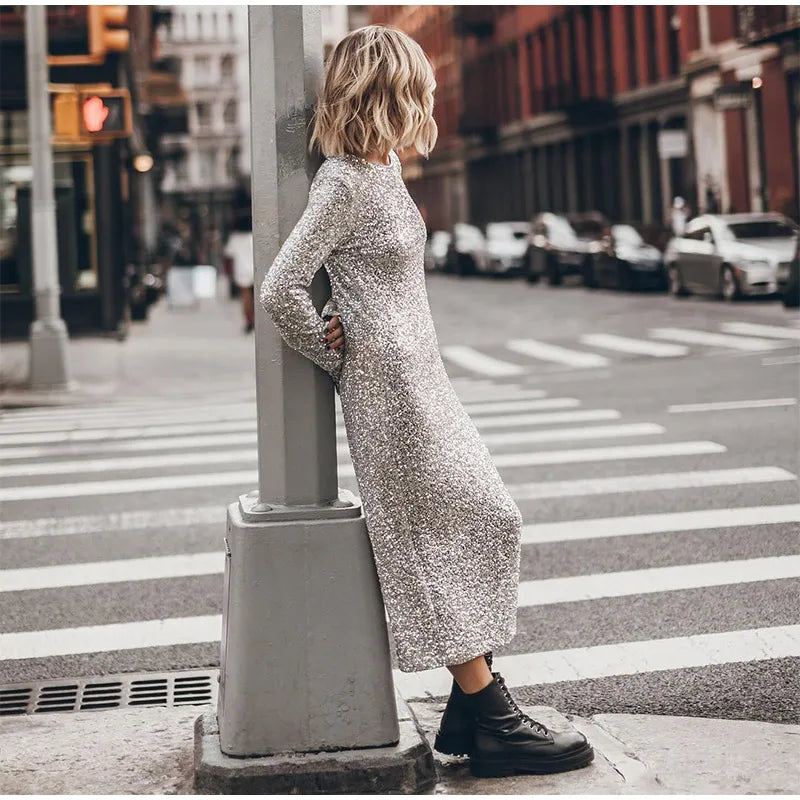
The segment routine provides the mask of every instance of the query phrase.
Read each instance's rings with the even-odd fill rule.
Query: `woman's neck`
[[[391,164],[391,159],[388,151],[384,154],[380,154],[375,151],[370,151],[365,155],[365,159],[374,163],[384,166]]]

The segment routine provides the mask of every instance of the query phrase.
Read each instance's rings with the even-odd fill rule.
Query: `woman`
[[[238,288],[241,299],[244,322],[244,333],[248,334],[254,330],[254,276],[253,243],[251,217],[247,215],[241,215],[237,217],[225,248],[224,255],[233,261],[233,279]]]
[[[442,362],[427,297],[424,268],[425,225],[403,182],[397,149],[413,146],[427,158],[438,133],[432,116],[435,81],[429,61],[417,43],[399,30],[373,24],[349,33],[332,52],[314,117],[310,147],[316,142],[327,157],[313,178],[307,207],[266,274],[258,297],[287,344],[329,372],[339,393],[353,463],[400,671],[411,672],[446,666],[455,679],[435,745],[441,752],[470,755],[473,775],[497,776],[523,772],[557,772],[587,765],[593,758],[592,748],[580,733],[553,733],[518,709],[499,673],[491,673],[491,652],[515,636],[522,515],[504,486],[489,453],[451,385]],[[308,287],[322,264],[330,275],[333,296],[320,316],[313,307]]]

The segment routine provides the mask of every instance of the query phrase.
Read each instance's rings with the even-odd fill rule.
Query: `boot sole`
[[[443,754],[455,756],[469,756],[472,749],[472,737],[454,736],[441,735],[437,733],[434,743],[434,749]]]
[[[518,774],[550,774],[574,770],[588,766],[594,760],[594,749],[587,743],[586,747],[562,757],[554,757],[524,760],[519,758],[502,758],[480,759],[473,756],[470,763],[470,772],[473,777],[506,777]]]

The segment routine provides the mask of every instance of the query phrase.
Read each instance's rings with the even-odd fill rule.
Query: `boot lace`
[[[499,673],[494,673],[497,682],[503,692],[506,699],[518,718],[529,726],[545,735],[549,734],[549,729],[543,724],[533,719],[521,710],[509,692],[504,679]]]

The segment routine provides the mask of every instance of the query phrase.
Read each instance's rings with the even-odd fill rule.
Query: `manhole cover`
[[[72,679],[45,680],[0,686],[0,716],[54,712],[69,712],[152,706],[170,707],[213,704],[217,701],[219,669],[211,670],[195,670],[155,673],[134,673]]]

